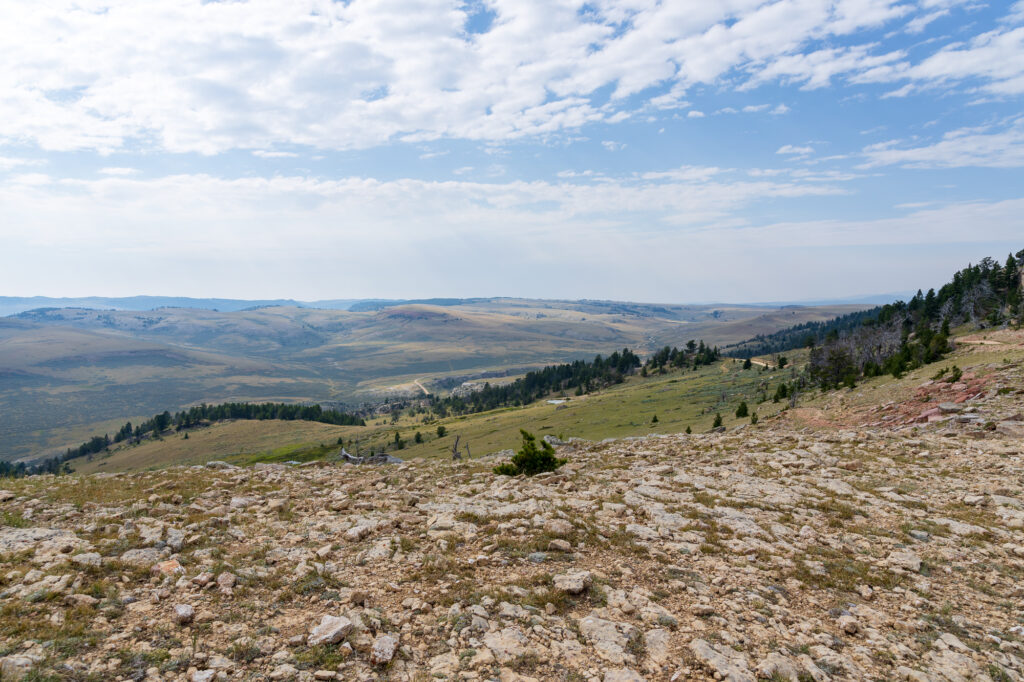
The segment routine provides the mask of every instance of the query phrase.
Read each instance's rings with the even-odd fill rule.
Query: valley
[[[0,491],[0,546],[6,570],[0,581],[3,678],[99,680],[340,679],[642,682],[646,680],[1000,682],[1024,677],[1024,642],[1017,605],[1024,566],[1024,420],[1024,338],[1009,330],[985,335],[992,344],[963,344],[940,363],[894,377],[869,378],[854,388],[813,393],[794,408],[765,413],[757,425],[729,418],[722,430],[605,439],[655,409],[669,423],[683,384],[700,401],[714,385],[749,392],[758,377],[779,376],[727,359],[699,371],[671,371],[568,402],[560,411],[548,403],[444,422],[477,434],[478,456],[453,462],[431,443],[403,463],[380,466],[329,463],[324,450],[301,465],[284,462],[318,440],[347,433],[294,422],[233,422],[139,446],[106,460],[128,471],[7,479]],[[567,428],[555,451],[568,462],[555,472],[512,478],[491,472],[506,454],[484,454],[485,433],[509,415],[535,431]],[[572,417],[597,420],[607,417],[591,438],[568,438],[589,431]],[[231,450],[242,442],[261,453],[256,464]],[[955,365],[963,370],[955,383],[929,378]]]
[[[444,393],[448,387],[477,376],[518,375],[530,369],[629,347],[643,352],[696,339],[722,346],[805,321],[821,321],[862,306],[787,307],[654,305],[592,301],[546,301],[519,299],[470,299],[428,304],[367,305],[362,311],[280,307],[224,312],[202,309],[163,308],[146,311],[63,308],[31,311],[0,319],[0,412],[6,416],[0,427],[3,458],[48,457],[81,442],[95,433],[118,428],[121,424],[195,404],[234,401],[327,401],[351,407],[423,393],[417,382],[431,392]]]

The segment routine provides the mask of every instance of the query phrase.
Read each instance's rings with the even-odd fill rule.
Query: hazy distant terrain
[[[112,429],[120,421],[201,402],[236,400],[331,400],[355,404],[397,392],[418,391],[413,379],[428,387],[444,377],[468,378],[483,372],[521,371],[530,367],[606,353],[627,346],[640,352],[697,338],[720,346],[810,320],[820,320],[864,306],[782,307],[686,305],[656,305],[599,301],[553,301],[506,299],[433,300],[434,305],[363,301],[352,310],[280,306],[221,311],[196,307],[129,310],[71,308],[33,310],[0,319],[0,433],[0,456],[11,458],[43,454],[80,441],[94,429]]]
[[[174,297],[160,296],[106,297],[69,297],[59,298],[38,296],[30,297],[16,297],[0,296],[0,317],[43,308],[89,308],[107,310],[123,310],[144,311],[164,307],[196,308],[223,311],[235,311],[268,306],[296,306],[318,308],[347,309],[353,304],[366,302],[355,299],[340,299],[303,302],[287,299],[247,300],[239,299]]]

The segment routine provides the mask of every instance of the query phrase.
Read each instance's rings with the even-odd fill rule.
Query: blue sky
[[[986,3],[966,0],[733,0],[727,2],[634,0],[350,0],[14,2],[0,10],[0,295],[167,295],[322,298],[510,295],[684,302],[821,299],[937,286],[965,263],[1024,249],[1024,1]]]

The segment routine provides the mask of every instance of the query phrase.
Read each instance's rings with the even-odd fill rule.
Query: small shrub
[[[553,447],[547,441],[541,441],[541,446],[538,450],[536,438],[533,434],[521,429],[523,443],[521,448],[508,463],[503,463],[493,469],[495,474],[512,476],[523,474],[530,476],[543,472],[554,471],[566,463],[566,459],[556,458]]]
[[[720,413],[716,413],[712,428],[717,428],[723,426],[723,421],[722,417]]]
[[[741,401],[735,412],[736,417],[741,418],[747,417],[749,414],[749,409],[747,404],[745,401]]]

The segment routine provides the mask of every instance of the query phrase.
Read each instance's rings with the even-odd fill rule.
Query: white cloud
[[[129,176],[136,175],[140,173],[138,169],[127,167],[103,167],[98,172],[99,174],[111,176]]]
[[[701,111],[696,110],[692,110],[687,113],[687,118],[702,118],[706,115]]]
[[[751,222],[759,201],[825,196],[843,191],[836,184],[797,180],[791,171],[751,181],[728,169],[684,167],[650,178],[608,179],[602,182],[430,182],[408,179],[385,181],[357,177],[334,180],[294,177],[227,179],[204,175],[171,176],[149,179],[113,176],[94,180],[64,180],[38,174],[0,181],[0,202],[7,218],[0,226],[0,271],[28,293],[169,291],[189,295],[321,297],[504,294],[673,300],[749,300],[755,290],[761,298],[806,298],[806,279],[819,282],[818,295],[849,293],[870,272],[879,290],[894,289],[893,278],[909,278],[948,264],[925,250],[937,244],[1016,242],[1024,231],[1024,200],[943,205],[885,220],[796,222],[762,225]],[[850,259],[844,247],[891,245],[870,259]],[[771,276],[799,265],[805,279]],[[958,247],[949,259],[960,266],[967,251]],[[730,263],[730,278],[721,278],[722,263]]]
[[[1024,93],[1024,26],[1015,29],[992,31],[973,38],[966,45],[945,49],[931,56],[909,70],[906,76],[910,78],[939,84],[955,80],[979,78],[985,82],[981,89],[994,94],[1012,95]]]
[[[371,147],[396,140],[418,142],[448,137],[491,142],[564,133],[595,121],[620,122],[633,115],[627,96],[647,92],[648,110],[686,108],[685,92],[696,85],[754,85],[780,79],[807,88],[825,87],[837,77],[879,80],[911,79],[932,82],[972,77],[992,92],[1020,92],[1020,39],[1009,29],[974,38],[965,49],[950,48],[913,66],[903,55],[856,41],[863,32],[905,17],[913,8],[900,0],[737,0],[730,2],[627,0],[598,0],[586,4],[543,0],[488,0],[495,19],[484,34],[465,30],[472,6],[460,0],[354,0],[344,3],[321,0],[256,0],[245,2],[90,0],[10,0],[0,24],[0,142],[27,142],[49,150],[93,149],[104,153],[137,148],[211,154],[242,147],[268,159],[288,153],[269,151],[280,144],[339,150]],[[836,37],[852,44],[844,48],[805,49]]]
[[[950,14],[949,9],[943,9],[918,16],[907,22],[906,29],[907,33],[918,34],[924,31],[929,24],[942,17]]]
[[[260,150],[253,150],[252,154],[257,157],[270,159],[277,158],[295,158],[299,156],[296,152]]]
[[[25,158],[0,156],[0,172],[7,171],[23,166],[30,166],[43,165],[46,161],[39,159],[29,159]]]
[[[951,84],[966,83],[972,88],[991,95],[1012,96],[1024,93],[1024,27],[1005,26],[971,38],[968,42],[947,45],[916,64],[911,64],[903,60],[880,64],[875,68],[850,76],[853,82],[891,82],[908,81],[904,86],[892,92],[889,96],[904,96],[918,90],[940,87],[948,88]]]
[[[628,145],[625,143],[615,141],[606,140],[601,142],[602,146],[609,151],[618,151],[623,149]]]
[[[995,242],[1014,243],[1024,234],[1024,212],[1024,198],[992,202],[967,202],[937,205],[900,216],[873,220],[824,220],[782,223],[747,228],[742,232],[756,244],[766,244],[770,238],[777,238],[788,244],[800,244],[805,247],[829,248],[859,246],[923,246],[939,244],[983,244]]]
[[[1024,0],[1018,0],[1012,7],[1005,19],[1005,23],[1024,23]]]
[[[928,145],[908,146],[898,139],[866,146],[863,152],[867,159],[864,167],[895,165],[916,168],[943,168],[976,167],[1011,168],[1024,167],[1024,117],[1019,117],[998,126],[963,128],[948,132],[938,141]]]
[[[776,152],[776,154],[783,155],[808,155],[814,153],[814,148],[810,146],[797,146],[786,144],[779,148]]]
[[[203,251],[222,250],[237,259],[283,257],[318,250],[379,252],[381,243],[438,244],[438,240],[462,239],[495,245],[552,230],[569,234],[631,231],[638,221],[659,229],[736,220],[734,213],[760,200],[833,195],[844,191],[836,185],[790,180],[745,180],[724,169],[687,167],[638,177],[592,183],[426,181],[411,179],[384,181],[358,177],[330,180],[301,177],[282,177],[226,179],[207,175],[184,175],[145,179],[114,176],[96,180],[62,179],[42,175],[18,176],[0,183],[0,204],[5,205],[6,220],[0,228],[0,242],[20,246],[1,250],[9,255],[30,248],[73,248],[82,252],[125,249],[132,252],[169,255],[187,262],[195,257],[195,244],[203,243]]]
[[[900,50],[877,55],[871,54],[876,45],[860,45],[844,48],[828,48],[806,53],[787,55],[780,57],[760,71],[744,87],[749,88],[777,79],[789,83],[800,84],[802,88],[808,90],[821,88],[830,85],[834,77],[842,75],[854,78],[863,78],[865,73],[869,74],[878,68],[895,62],[905,56]]]

